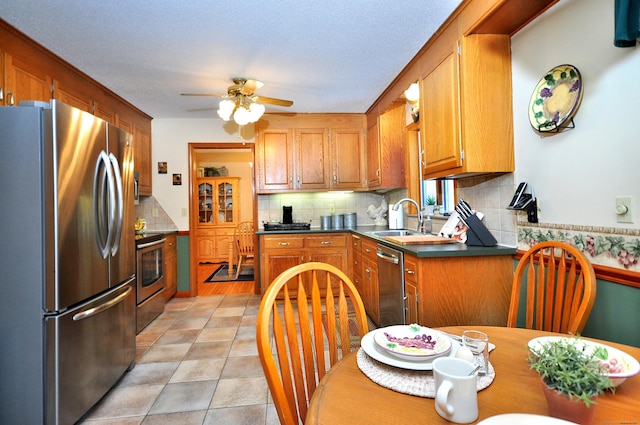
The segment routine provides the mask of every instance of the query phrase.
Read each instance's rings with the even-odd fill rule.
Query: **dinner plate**
[[[420,326],[416,324],[410,325],[399,325],[386,327],[377,330],[374,336],[374,340],[378,346],[393,356],[404,360],[413,361],[427,361],[446,354],[451,350],[451,339],[440,332],[429,328]]]
[[[530,414],[512,413],[514,414],[503,414],[490,417],[481,421],[476,425],[511,425],[515,424],[522,425],[575,425],[575,423],[552,417]]]
[[[597,356],[605,366],[610,371],[607,375],[611,380],[614,386],[621,384],[626,378],[636,375],[640,370],[640,364],[635,358],[622,351],[607,345],[582,339],[578,339],[577,344],[583,344],[589,351],[598,350]],[[538,337],[531,340],[528,343],[529,350],[535,349],[539,350],[544,347],[546,343],[563,339],[568,337],[554,336],[548,336],[544,337]]]
[[[426,361],[410,361],[401,359],[393,356],[377,346],[377,344],[374,340],[374,336],[377,330],[373,330],[366,334],[361,341],[361,347],[367,355],[376,360],[387,365],[409,370],[419,370],[421,371],[432,370],[432,364],[431,359]],[[459,346],[460,346],[458,342],[451,340],[451,349],[447,355],[450,357],[454,356]]]
[[[537,84],[531,96],[529,107],[529,120],[534,129],[541,132],[556,131],[574,117],[581,102],[583,93],[583,84],[580,72],[576,67],[564,63],[548,71]]]

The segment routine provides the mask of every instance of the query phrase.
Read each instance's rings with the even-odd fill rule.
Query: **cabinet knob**
[[[411,269],[405,268],[405,273],[408,274],[412,275],[416,273],[412,270]]]

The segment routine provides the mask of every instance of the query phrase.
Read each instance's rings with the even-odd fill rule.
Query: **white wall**
[[[513,93],[515,145],[516,182],[526,181],[533,185],[541,207],[540,222],[639,229],[640,216],[640,47],[620,49],[613,45],[614,27],[613,0],[563,0],[535,20],[512,38]],[[540,137],[531,128],[528,118],[528,106],[534,87],[547,71],[560,64],[571,64],[578,68],[583,78],[584,88],[583,100],[575,118],[575,128],[550,137]],[[633,225],[616,223],[615,200],[616,195],[633,195],[635,214]]]
[[[237,126],[232,126],[217,118],[210,119],[154,119],[152,123],[152,157],[153,195],[171,218],[179,230],[189,230],[189,214],[183,215],[181,210],[189,208],[189,173],[188,144],[196,142],[235,143],[242,142],[237,133]],[[168,169],[167,174],[157,174],[157,162],[167,162]],[[173,186],[172,177],[173,173],[181,173],[183,181],[182,186]],[[253,137],[249,142],[253,143]]]

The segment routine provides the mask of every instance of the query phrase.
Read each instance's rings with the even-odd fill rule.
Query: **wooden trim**
[[[597,264],[592,264],[596,274],[596,278],[633,287],[640,288],[640,273]],[[514,260],[519,261],[526,251],[518,250],[514,256]]]

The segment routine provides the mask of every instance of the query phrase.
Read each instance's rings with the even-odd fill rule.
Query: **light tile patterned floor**
[[[258,295],[240,294],[173,299],[166,305],[165,312],[137,336],[136,364],[90,413],[81,424],[86,425],[193,425],[216,425],[220,424],[247,425],[279,425],[277,414],[269,396],[266,382],[257,354],[255,339],[256,318],[260,300]]]

